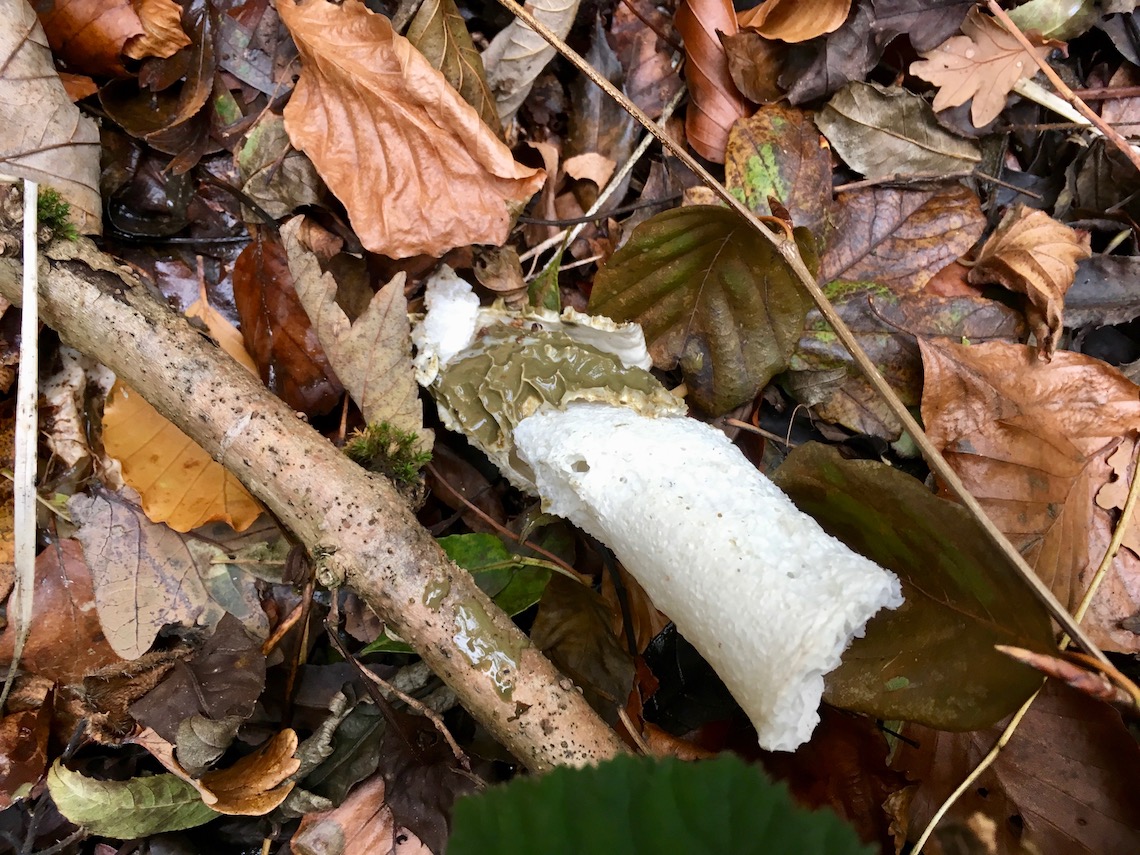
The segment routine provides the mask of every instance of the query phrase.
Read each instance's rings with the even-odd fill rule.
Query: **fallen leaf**
[[[946,174],[972,171],[981,161],[980,146],[975,142],[955,136],[938,125],[930,106],[924,99],[899,87],[884,87],[874,83],[852,82],[835,94],[816,117],[816,123],[836,151],[852,169],[870,178],[898,175],[927,174],[941,176]]]
[[[495,96],[500,119],[505,124],[510,124],[532,88],[537,77],[557,54],[556,50],[521,20],[514,19],[494,37],[482,56],[488,82]],[[540,22],[564,39],[569,33],[579,9],[579,0],[530,0],[524,7]]]
[[[773,376],[784,368],[799,336],[808,307],[807,295],[771,245],[734,213],[719,206],[689,206],[665,212],[636,227],[630,239],[598,273],[589,304],[590,313],[642,324],[655,366],[667,369],[680,365],[694,402],[709,414],[721,414],[753,398]],[[806,230],[796,232],[800,242],[809,239]]]
[[[967,13],[975,4],[972,0],[875,0],[874,7],[875,13],[874,30],[891,35],[906,34],[914,50],[920,53],[933,49],[957,32]]]
[[[996,20],[975,8],[970,11],[961,27],[963,35],[952,37],[938,47],[923,54],[923,59],[911,64],[909,72],[939,87],[932,106],[936,112],[963,104],[972,98],[971,119],[975,127],[983,127],[998,116],[1005,107],[1007,97],[1019,80],[1033,76],[1038,71],[1034,55],[1045,60],[1054,47],[1049,44],[1036,46],[1032,55]]]
[[[942,298],[924,292],[900,295],[877,283],[855,283],[838,280],[823,287],[826,294],[886,380],[909,408],[919,406],[922,389],[922,361],[915,337],[949,337],[979,343],[994,340],[1021,340],[1025,331],[1019,312],[996,301],[975,296]],[[819,416],[858,432],[894,441],[899,437],[903,428],[856,366],[818,310],[814,307],[808,313],[803,333],[789,362],[788,386],[798,401],[814,407]]]
[[[107,454],[120,462],[124,480],[141,495],[144,511],[153,522],[166,524],[176,531],[186,532],[213,520],[224,520],[238,530],[246,528],[261,514],[261,507],[245,489],[239,480],[158,412],[139,393],[117,381],[105,404],[103,418],[104,443]]]
[[[320,203],[323,185],[311,161],[290,145],[282,116],[267,112],[248,130],[243,144],[238,148],[235,157],[239,172],[242,192],[259,204],[271,217],[280,218],[288,215],[301,206]],[[247,221],[262,222],[259,215],[249,211]]]
[[[751,117],[737,121],[732,127],[725,154],[725,184],[736,197],[758,215],[771,216],[769,199],[774,198],[784,206],[794,226],[801,226],[820,234],[828,220],[832,202],[831,183],[831,155],[809,113],[792,107],[770,105],[761,108]]]
[[[330,841],[342,841],[341,855],[374,855],[391,852],[395,846],[396,827],[391,808],[384,802],[385,784],[383,775],[375,775],[357,786],[342,804],[331,810],[306,814],[290,841],[290,849],[298,855],[326,855],[334,844]]]
[[[328,186],[345,206],[357,234],[366,249],[398,258],[424,253],[439,256],[454,247],[478,243],[503,244],[510,230],[512,214],[540,188],[544,172],[521,166],[473,109],[408,41],[394,32],[388,19],[371,12],[358,0],[348,0],[341,7],[321,0],[309,0],[299,5],[283,2],[278,11],[295,40],[302,59],[302,75],[285,110],[286,128],[294,145],[309,155]]]
[[[1078,262],[1091,256],[1089,233],[1069,228],[1042,211],[1019,204],[1009,210],[984,245],[967,279],[974,285],[998,284],[1027,297],[1026,315],[1036,337],[1041,356],[1047,360],[1052,358],[1062,331],[1062,314],[1065,295],[1074,280]]]
[[[96,609],[91,574],[83,559],[82,548],[77,540],[65,539],[52,544],[36,557],[34,618],[19,662],[23,672],[47,678],[61,685],[79,683],[88,674],[104,666],[122,661],[106,640]],[[14,632],[10,623],[0,635],[0,662],[10,662]]]
[[[903,586],[904,605],[876,614],[844,653],[841,665],[826,676],[826,702],[884,719],[903,719],[959,731],[988,726],[1013,711],[1040,686],[1039,674],[994,650],[994,644],[1011,644],[1040,651],[1054,649],[1053,632],[1048,613],[985,535],[979,523],[961,506],[933,495],[920,481],[881,462],[845,460],[834,447],[811,443],[796,448],[775,473],[774,482],[829,533],[857,552],[897,574]]]
[[[724,47],[730,76],[737,89],[746,99],[759,104],[770,104],[780,100],[784,95],[776,82],[783,64],[785,50],[781,43],[768,40],[749,29],[732,35],[718,34]]]
[[[1073,328],[1094,327],[1127,323],[1140,315],[1140,303],[1134,297],[1140,290],[1140,258],[1133,256],[1097,255],[1079,262],[1073,284],[1065,294],[1063,316],[1067,324]]]
[[[279,731],[254,751],[224,769],[213,770],[202,775],[198,782],[204,801],[219,813],[241,816],[262,816],[277,808],[294,788],[296,781],[291,779],[301,764],[294,756],[298,747],[297,733],[288,727]]]
[[[1030,848],[1041,855],[1098,855],[1140,850],[1140,792],[1129,784],[1140,761],[1140,750],[1113,708],[1050,680],[996,760],[951,806],[946,818],[960,822],[977,812],[993,819],[999,832],[996,855],[1020,855]],[[909,806],[909,838],[914,841],[942,803],[989,751],[1001,733],[1001,726],[969,733],[945,733],[907,724],[892,765],[919,783]]]
[[[99,190],[99,131],[94,121],[82,115],[69,98],[56,72],[45,34],[29,4],[23,0],[0,0],[0,171],[55,188],[71,206],[71,219],[77,230],[84,234],[100,234],[102,227],[102,203]]]
[[[87,74],[118,77],[130,76],[122,63],[122,55],[138,60],[148,57],[168,57],[191,43],[180,24],[182,8],[172,0],[56,0],[39,15],[53,53],[68,63],[69,67]]]
[[[658,119],[664,107],[683,85],[673,62],[674,49],[659,33],[679,41],[671,15],[651,0],[629,0],[629,3],[619,3],[614,9],[609,31],[609,41],[624,69],[623,92],[652,119]],[[652,26],[647,26],[644,21],[649,21]]]
[[[701,156],[716,163],[723,163],[730,130],[735,122],[749,114],[748,105],[736,88],[729,73],[726,55],[717,32],[732,35],[738,32],[735,13],[730,0],[680,0],[675,19],[676,28],[684,40],[687,62],[684,75],[691,95],[686,112],[685,129],[688,144]]]
[[[1112,528],[1108,514],[1095,506],[1094,495],[1110,477],[1106,456],[1140,427],[1140,389],[1108,364],[1084,355],[1060,350],[1049,364],[1037,359],[1035,348],[998,342],[975,346],[920,341],[925,371],[921,414],[928,434],[985,510],[1067,609],[1075,610],[1105,550]],[[1118,622],[1140,609],[1140,566],[1129,551],[1120,553],[1098,590],[1083,627],[1102,648],[1131,652],[1140,651],[1140,636],[1121,628]]]
[[[70,511],[79,528],[75,536],[83,544],[84,558],[91,573],[99,619],[107,640],[118,655],[126,659],[137,659],[150,647],[157,632],[167,625],[214,627],[229,608],[250,611],[250,600],[256,604],[252,577],[243,580],[246,587],[238,590],[231,580],[228,592],[214,581],[213,573],[229,574],[226,563],[216,564],[220,547],[192,534],[180,534],[164,525],[151,523],[137,505],[119,495],[103,494],[94,496],[74,495],[69,503]],[[243,621],[264,632],[268,629],[264,614],[258,607],[257,614],[241,615]]]
[[[211,115],[214,110],[207,107],[214,93],[216,69],[216,15],[207,0],[187,0],[182,16],[182,23],[191,40],[189,47],[166,59],[150,59],[140,71],[138,79],[112,81],[100,90],[100,104],[113,120],[131,135],[144,140],[155,149],[174,156],[166,169],[175,174],[187,173],[210,148]]]
[[[616,723],[619,709],[623,709],[633,685],[635,666],[632,656],[611,629],[611,616],[601,596],[586,585],[554,573],[544,591],[530,635],[533,642],[563,673],[570,677],[592,706],[607,722]]]
[[[879,187],[841,194],[837,197],[830,230],[825,234],[819,277],[824,283],[839,279],[854,281],[874,281],[887,286],[896,294],[912,293],[921,289],[939,270],[965,253],[982,234],[986,223],[977,196],[962,185],[953,185],[939,190],[903,190]]]
[[[298,297],[286,250],[279,236],[260,228],[254,228],[252,240],[235,261],[233,272],[234,302],[240,319],[243,339],[258,367],[259,376],[269,389],[294,409],[312,415],[324,415],[340,402],[344,390]]]
[[[833,32],[811,41],[790,46],[778,81],[791,104],[796,105],[829,95],[853,80],[862,80],[878,62],[886,45],[894,35],[874,31],[871,26],[876,17],[870,0],[856,0],[853,10],[841,27]]]
[[[48,741],[51,731],[54,702],[54,695],[50,690],[45,700],[38,708],[14,712],[0,718],[0,810],[6,809],[16,802],[33,796],[34,787],[43,777],[48,761]]]
[[[767,0],[737,15],[739,27],[753,29],[763,37],[792,43],[805,41],[838,29],[845,21],[850,11],[852,0],[820,0],[807,4],[793,0]]]
[[[411,357],[411,331],[403,288],[405,276],[399,273],[377,292],[362,315],[352,323],[336,302],[337,283],[330,273],[321,273],[316,257],[302,242],[303,217],[296,217],[284,226],[281,233],[298,296],[337,375],[361,410],[368,424],[388,423],[402,431],[418,433],[420,449],[431,449],[432,433],[423,428],[423,412]]]
[[[485,124],[502,138],[502,127],[496,102],[486,79],[483,61],[475,47],[463,18],[453,0],[427,0],[420,7],[407,29],[406,37],[448,81],[452,86],[477,112]]]

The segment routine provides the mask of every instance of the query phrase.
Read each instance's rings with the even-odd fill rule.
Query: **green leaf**
[[[733,212],[718,206],[689,206],[661,213],[637,227],[626,245],[616,253],[597,276],[588,312],[642,324],[656,367],[667,369],[680,365],[694,403],[710,414],[721,414],[753,398],[774,375],[785,368],[802,330],[809,302],[797,280],[773,246]],[[795,230],[805,256],[815,257],[808,231]]]
[[[198,791],[190,784],[170,774],[133,778],[126,781],[100,781],[75,773],[56,760],[48,774],[47,783],[53,800],[61,813],[69,820],[94,835],[125,839],[135,839],[160,833],[197,827],[220,815],[204,804]]]
[[[869,855],[871,849],[860,844],[855,832],[829,810],[809,811],[794,804],[784,785],[771,782],[761,770],[727,754],[710,760],[688,763],[677,760],[622,756],[593,767],[574,769],[563,766],[539,778],[515,778],[511,783],[456,802],[448,855],[529,855],[540,850],[545,855],[579,855],[590,851],[612,855],[723,855]]]
[[[512,617],[538,602],[550,579],[552,571],[545,561],[513,555],[497,536],[485,533],[446,536],[438,539],[439,544],[453,561],[472,575],[477,585],[505,612]],[[391,653],[413,653],[412,647],[403,642],[383,635],[362,649],[361,654],[382,652]]]
[[[463,98],[476,109],[481,119],[501,138],[503,134],[497,106],[487,82],[482,59],[473,42],[454,0],[426,0],[410,23],[406,37],[428,60]]]
[[[824,529],[856,551],[895,572],[901,579],[905,603],[897,610],[881,612],[869,621],[864,637],[855,640],[844,655],[842,665],[827,676],[825,699],[835,705],[889,719],[904,719],[947,730],[970,730],[986,727],[1013,711],[1042,683],[1039,674],[995,651],[994,644],[1007,644],[1044,652],[1055,649],[1049,615],[965,508],[932,495],[921,482],[880,462],[843,459],[834,448],[810,442],[792,452],[773,478],[800,509],[814,517]]]

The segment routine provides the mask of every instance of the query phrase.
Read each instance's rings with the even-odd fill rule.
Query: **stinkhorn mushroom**
[[[687,416],[685,406],[654,378],[640,327],[566,311],[561,316],[537,310],[520,316],[501,307],[481,308],[469,285],[446,268],[429,282],[425,302],[428,313],[414,328],[418,380],[430,388],[445,424],[464,433],[517,486],[539,496],[545,510],[561,515],[606,544],[711,665],[755,725],[762,748],[789,751],[808,740],[817,722],[825,674],[838,665],[843,650],[880,608],[896,608],[902,601],[898,578],[826,534],[812,518],[804,514],[719,431]]]

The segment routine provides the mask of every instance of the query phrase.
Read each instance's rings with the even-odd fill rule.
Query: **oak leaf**
[[[1025,313],[1036,336],[1041,356],[1047,360],[1052,358],[1061,332],[1064,297],[1075,278],[1078,261],[1091,257],[1089,234],[1064,225],[1042,211],[1019,204],[1009,210],[984,245],[974,267],[969,271],[968,280],[973,285],[998,284],[1029,298]]]
[[[848,17],[853,0],[815,0],[809,4],[796,0],[767,0],[746,11],[738,13],[737,18],[740,27],[754,30],[764,37],[791,43],[803,42],[838,29]]]
[[[730,131],[735,122],[749,113],[748,105],[733,83],[725,51],[718,34],[732,35],[738,32],[734,10],[730,0],[681,0],[675,19],[676,28],[684,40],[687,61],[685,75],[690,91],[690,101],[686,114],[685,130],[689,144],[701,157],[723,164]]]
[[[923,54],[923,60],[911,63],[911,73],[937,86],[939,90],[932,105],[936,112],[963,104],[972,97],[971,120],[975,127],[981,128],[996,118],[1005,106],[1008,95],[1019,80],[1033,76],[1038,69],[1033,56],[995,19],[972,8],[961,27],[963,35],[952,37],[938,47]],[[1044,61],[1053,48],[1053,44],[1034,47],[1034,53]]]
[[[1036,358],[1036,348],[997,342],[973,346],[919,340],[924,366],[922,417],[928,434],[1000,530],[1008,536],[1040,578],[1069,610],[1074,612],[1104,554],[1112,529],[1110,515],[1095,505],[1094,496],[1109,479],[1111,471],[1106,459],[1121,443],[1121,437],[1140,431],[1140,387],[1097,358],[1060,350],[1049,364]],[[1140,564],[1131,552],[1120,552],[1097,591],[1083,626],[1103,648],[1132,652],[1140,650],[1140,636],[1118,625],[1140,608]]]
[[[312,159],[324,181],[345,206],[357,234],[366,249],[398,258],[424,253],[438,256],[455,247],[478,243],[503,244],[510,230],[512,215],[543,184],[544,172],[517,164],[509,151],[473,109],[405,38],[396,34],[387,18],[370,12],[359,0],[349,0],[340,6],[321,0],[281,3],[278,11],[297,44],[303,71],[284,114],[289,138]]]

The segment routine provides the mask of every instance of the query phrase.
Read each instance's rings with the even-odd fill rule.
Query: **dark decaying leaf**
[[[623,89],[630,99],[653,119],[659,118],[664,107],[681,87],[681,80],[672,63],[673,47],[666,42],[659,33],[679,41],[670,14],[652,0],[630,0],[630,3],[620,3],[614,8],[608,39],[624,70]],[[643,21],[649,21],[652,27],[646,25]]]
[[[687,61],[685,76],[691,95],[686,114],[686,135],[689,145],[701,156],[714,162],[722,163],[730,129],[736,120],[748,114],[747,104],[736,88],[729,73],[724,49],[717,34],[733,35],[737,32],[736,16],[731,2],[727,0],[680,0],[675,19],[677,29],[684,40]]]
[[[851,168],[868,177],[915,174],[940,175],[971,172],[981,160],[980,146],[975,142],[953,135],[940,126],[926,100],[899,87],[887,87],[859,81],[850,83],[834,95],[816,117],[816,122],[836,151]]]
[[[258,227],[251,242],[242,252],[235,263],[233,274],[234,300],[241,322],[241,329],[247,348],[257,364],[263,383],[293,408],[312,415],[324,414],[338,404],[343,391],[296,292],[286,252],[278,236]]]
[[[264,687],[266,663],[258,641],[250,636],[236,619],[228,615],[223,617],[211,638],[188,660],[179,662],[161,683],[130,707],[131,714],[142,724],[151,728],[170,743],[178,743],[182,722],[197,716],[215,723],[233,717],[243,721],[252,714],[254,706]]]
[[[838,280],[824,286],[825,293],[885,378],[907,406],[917,406],[921,399],[923,367],[915,337],[959,337],[978,343],[994,340],[1020,341],[1025,336],[1025,326],[1019,312],[997,301],[974,296],[938,297],[923,293],[898,295],[878,283],[855,283]],[[809,310],[803,334],[789,363],[789,388],[800,402],[815,407],[818,415],[850,429],[892,441],[900,437],[901,425],[859,370],[817,308]]]
[[[965,253],[981,235],[986,223],[977,196],[962,185],[953,185],[941,190],[902,190],[887,188],[874,188],[841,194],[837,198],[833,220],[824,240],[825,247],[820,264],[820,280],[876,281],[900,295],[917,291],[942,268]]]
[[[1050,680],[994,764],[980,776],[950,808],[947,820],[963,822],[978,811],[995,822],[998,855],[1020,855],[1028,850],[1045,855],[1101,855],[1140,851],[1140,790],[1132,784],[1140,761],[1140,749],[1113,708]],[[970,733],[946,733],[908,724],[893,765],[919,784],[909,805],[909,838],[914,841],[935,812],[994,745],[1002,726]]]
[[[593,707],[609,722],[616,722],[618,710],[624,707],[633,685],[635,669],[632,657],[612,632],[610,615],[599,595],[586,586],[555,573],[546,587],[530,634],[533,642],[564,673],[571,677]]]
[[[791,216],[794,226],[807,228],[816,233],[822,232],[832,202],[830,154],[809,112],[780,105],[770,105],[761,108],[752,116],[735,123],[729,136],[725,157],[725,185],[757,215],[771,215],[768,198],[776,198]]]
[[[932,49],[957,32],[969,9],[975,5],[971,0],[874,0],[875,18],[873,29],[893,37],[898,34],[906,34],[914,49],[920,53]]]
[[[784,368],[801,333],[809,300],[775,249],[729,209],[711,206],[690,206],[659,214],[637,228],[628,242],[598,274],[588,308],[592,313],[642,324],[656,366],[664,368],[681,367],[694,402],[708,413],[721,414],[750,399],[777,373]],[[796,230],[802,249],[812,256],[807,230]]]
[[[846,21],[839,29],[819,38],[791,47],[778,84],[785,89],[790,104],[796,105],[831,94],[849,82],[862,79],[878,62],[889,39],[885,34],[876,32],[871,28],[875,17],[870,0],[857,0]]]
[[[1052,627],[1047,613],[965,509],[931,494],[918,480],[876,461],[845,461],[833,447],[812,443],[796,448],[775,474],[776,482],[802,510],[851,548],[898,574],[903,586],[904,604],[898,609],[878,613],[845,652],[841,666],[827,676],[826,700],[833,704],[883,718],[919,721],[944,729],[965,730],[987,726],[1017,708],[1040,684],[1039,674],[992,649],[995,643],[1013,644],[1043,651],[1053,647]]]
[[[730,75],[737,88],[745,98],[759,104],[770,104],[783,98],[783,92],[776,83],[783,64],[786,46],[779,42],[771,41],[752,31],[744,31],[733,35],[719,34],[725,50]]]
[[[1074,328],[1111,325],[1126,323],[1140,315],[1140,303],[1135,299],[1140,290],[1140,258],[1134,256],[1096,255],[1078,263],[1077,271],[1073,284],[1064,296],[1064,318],[1067,325]]]
[[[419,8],[406,33],[408,39],[448,81],[478,113],[480,117],[497,135],[503,136],[497,105],[486,80],[482,60],[473,43],[462,16],[453,0],[427,0]]]
[[[10,713],[0,718],[0,810],[6,809],[18,799],[26,798],[42,777],[47,766],[48,741],[51,731],[54,706],[54,693],[49,690],[43,702],[38,708]]]

